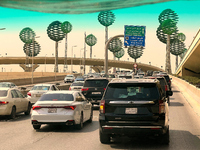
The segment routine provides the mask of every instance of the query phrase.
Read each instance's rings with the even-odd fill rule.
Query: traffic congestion
[[[173,130],[168,126],[171,124],[170,117],[170,111],[174,106],[172,95],[178,88],[172,86],[172,78],[164,72],[150,71],[151,73],[140,71],[136,73],[129,71],[123,71],[107,75],[99,73],[88,73],[87,75],[75,76],[72,74],[69,76],[74,76],[74,80],[69,83],[65,83],[66,77],[63,80],[63,84],[69,84],[69,90],[60,90],[56,84],[43,83],[34,85],[26,95],[22,94],[17,86],[13,87],[1,87],[0,90],[1,97],[0,104],[0,122],[8,123],[11,122],[16,123],[26,119],[26,128],[29,132],[40,133],[50,133],[56,130],[62,133],[71,132],[81,133],[86,130],[95,129],[95,139],[99,141],[102,145],[108,145],[126,142],[127,138],[132,141],[133,140],[146,141],[148,146],[148,142],[153,143],[153,147],[158,144],[162,147],[173,142],[171,137],[173,136]]]

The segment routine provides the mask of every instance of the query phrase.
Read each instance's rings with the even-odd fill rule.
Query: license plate
[[[101,94],[101,92],[92,92],[92,94]]]
[[[125,111],[126,114],[137,114],[137,108],[126,108]]]
[[[48,113],[57,113],[57,108],[48,108]]]

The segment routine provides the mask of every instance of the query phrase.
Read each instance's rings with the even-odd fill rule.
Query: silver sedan
[[[30,100],[31,104],[32,104],[36,103],[39,98],[45,93],[49,91],[57,91],[59,90],[56,85],[52,84],[38,84],[34,85],[32,89],[27,93],[27,98]]]

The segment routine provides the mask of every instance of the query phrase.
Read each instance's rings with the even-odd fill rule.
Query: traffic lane
[[[106,149],[162,149],[182,149],[180,150],[192,149],[194,150],[199,149],[200,145],[199,132],[200,127],[199,118],[192,109],[184,98],[181,93],[176,86],[173,86],[174,95],[170,98],[171,102],[170,109],[170,142],[169,146],[163,145],[157,143],[152,139],[148,139],[121,137],[114,138],[110,144],[101,144],[99,140],[99,135],[98,110],[94,110],[94,118],[92,123],[85,123],[83,129],[79,131],[72,127],[62,126],[58,126],[42,125],[41,130],[36,131],[32,127],[30,119],[24,119],[27,117],[21,114],[21,118],[16,119],[5,122],[0,122],[0,134],[6,136],[0,136],[0,141],[6,141],[6,144],[1,145],[1,149],[29,149],[48,149],[52,150],[56,149],[67,148],[80,150],[84,149],[91,150],[95,149],[99,150]]]

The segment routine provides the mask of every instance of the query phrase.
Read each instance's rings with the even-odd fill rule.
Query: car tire
[[[27,111],[24,112],[25,115],[30,115],[31,110],[32,106],[30,102],[28,105]]]
[[[166,145],[168,145],[170,141],[169,136],[169,128],[168,128],[166,133],[162,135],[161,135],[160,139],[160,143]]]
[[[87,121],[90,123],[92,123],[93,117],[93,109],[91,109],[90,119]]]
[[[33,125],[33,128],[36,129],[40,129],[41,125]]]
[[[8,117],[11,119],[15,119],[16,117],[16,107],[14,106],[13,105],[10,116]]]
[[[80,123],[76,125],[76,127],[79,131],[80,130],[83,128],[83,114],[81,114],[80,121]]]
[[[110,143],[110,138],[109,134],[107,134],[101,133],[103,132],[99,130],[99,133],[100,141],[102,144],[106,144]]]

